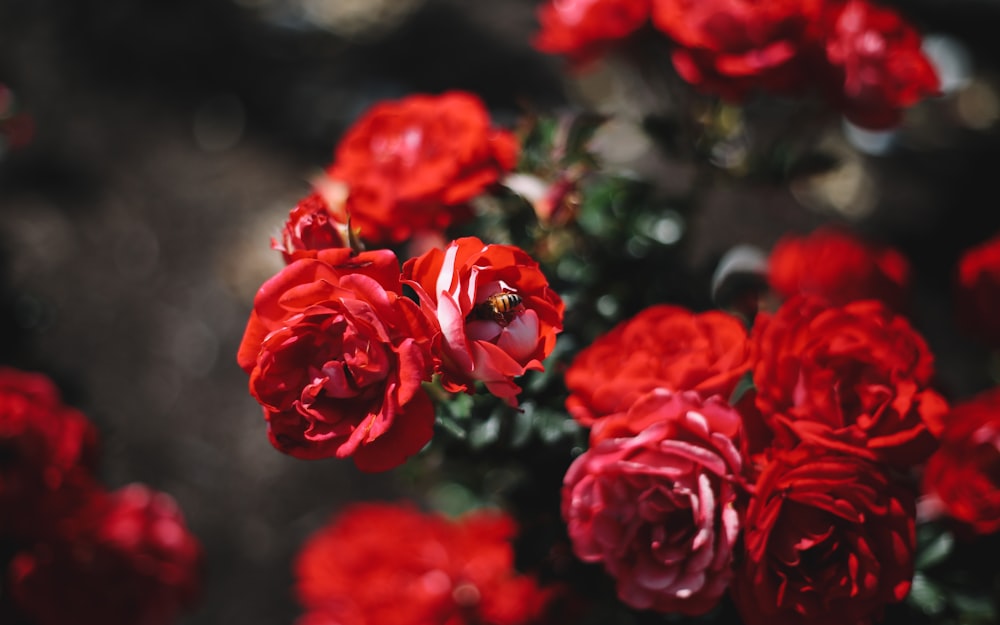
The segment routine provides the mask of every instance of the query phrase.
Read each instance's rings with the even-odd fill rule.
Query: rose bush
[[[306,612],[299,622],[303,625],[415,625],[518,625],[538,622],[552,593],[540,587],[532,577],[518,574],[514,568],[514,553],[510,542],[517,527],[505,514],[483,511],[471,513],[456,520],[420,512],[408,505],[374,504],[351,504],[304,544],[295,562],[297,596]]]
[[[60,516],[67,514],[86,499],[93,481],[92,473],[96,465],[97,433],[90,421],[79,411],[62,403],[60,395],[54,384],[44,375],[0,366],[0,511],[0,538],[35,538],[52,530],[52,525]]]
[[[994,388],[956,405],[946,417],[939,449],[928,459],[923,478],[923,491],[939,501],[948,515],[964,524],[980,535],[1000,531],[1000,388]]]
[[[132,484],[112,493],[94,497],[77,515],[62,520],[60,533],[16,555],[10,566],[12,595],[19,608],[38,625],[167,625],[173,622],[180,610],[190,605],[197,597],[201,574],[202,547],[190,533],[174,500],[166,494],[154,492],[142,485]]]
[[[768,263],[768,282],[772,289],[786,299],[798,294],[818,295],[835,306],[862,299],[880,299],[897,311],[905,309],[909,294],[910,267],[907,258],[893,247],[873,245],[846,231],[832,228],[820,228],[807,235],[785,235],[773,246]]]
[[[619,598],[633,608],[701,615],[714,607],[725,593],[730,579],[733,550],[740,530],[736,502],[742,493],[742,460],[738,449],[741,432],[740,416],[721,400],[702,402],[696,393],[677,394],[658,388],[638,399],[623,420],[628,425],[612,433],[623,435],[642,427],[635,435],[602,439],[575,460],[565,475],[562,493],[562,513],[577,556],[587,562],[600,562],[615,579]]]
[[[414,301],[401,296],[399,264],[394,252],[381,250],[352,255],[350,249],[321,249],[316,258],[294,261],[260,287],[237,356],[238,363],[250,376],[250,392],[264,408],[270,440],[277,449],[299,458],[351,457],[361,470],[382,471],[398,465],[422,447],[431,437],[434,418],[433,406],[420,384],[431,377],[431,361],[427,350],[431,329]]]
[[[996,313],[1000,308],[1000,236],[995,236],[964,251],[958,260],[955,278],[955,307],[960,329],[970,336],[983,341],[991,347],[1000,347],[1000,318]]]
[[[488,112],[478,97],[470,93],[451,91],[438,96],[414,95],[396,101],[379,103],[368,110],[347,132],[336,149],[335,160],[327,169],[328,176],[348,187],[347,205],[351,226],[360,230],[361,237],[374,243],[399,243],[424,230],[438,231],[471,215],[467,202],[495,183],[516,164],[519,149],[515,137],[509,132],[491,127]]]
[[[902,466],[911,466],[925,460],[934,447],[947,405],[943,397],[930,387],[933,374],[933,357],[924,340],[903,317],[892,312],[885,304],[875,300],[856,301],[840,306],[830,306],[823,299],[800,296],[787,300],[772,317],[759,316],[752,331],[757,357],[753,377],[756,388],[756,404],[764,420],[775,433],[774,446],[792,447],[802,440]]]
[[[566,402],[567,411],[582,425],[591,426],[603,417],[626,411],[638,397],[656,388],[665,388],[676,391],[694,390],[703,397],[719,394],[728,399],[738,381],[751,367],[751,348],[743,324],[734,316],[718,311],[695,313],[680,307],[664,304],[650,307],[620,324],[579,352],[565,373],[565,382],[570,394]]]
[[[837,453],[826,448],[802,446],[792,450],[777,450],[758,479],[743,521],[744,546],[733,583],[736,606],[745,625],[816,625],[867,624],[876,622],[885,606],[902,600],[909,590],[913,573],[913,556],[915,548],[914,510],[912,495],[892,484],[880,466],[856,455]]]
[[[482,382],[490,392],[515,406],[520,389],[512,380],[530,370],[543,370],[542,362],[554,348],[557,333],[561,332],[564,307],[562,300],[549,286],[537,263],[523,251],[513,246],[486,244],[476,237],[465,237],[452,242],[445,250],[433,249],[403,265],[403,278],[418,294],[423,312],[436,328],[431,349],[445,389],[452,392],[470,391],[476,381]],[[490,297],[513,293],[519,300],[506,312],[498,312],[490,305]]]

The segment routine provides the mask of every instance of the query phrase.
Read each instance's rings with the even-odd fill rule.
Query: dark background
[[[544,111],[581,101],[581,91],[562,74],[560,62],[532,51],[528,40],[537,28],[532,0],[477,2],[458,0],[358,1],[358,7],[396,7],[366,23],[325,28],[281,2],[220,0],[0,0],[0,81],[12,88],[37,128],[31,145],[0,155],[0,362],[46,372],[97,425],[102,435],[102,477],[111,489],[137,480],[174,495],[206,550],[208,574],[202,602],[184,624],[290,624],[297,611],[291,596],[291,559],[304,538],[347,500],[405,497],[405,486],[395,475],[362,475],[345,461],[302,462],[279,454],[267,442],[264,422],[234,358],[254,292],[281,264],[268,244],[293,204],[309,190],[309,176],[329,162],[339,133],[377,99],[460,87],[482,95],[499,123],[509,124],[526,105]],[[917,324],[933,343],[945,392],[958,397],[988,385],[984,350],[950,330],[950,272],[959,250],[1000,230],[997,177],[1000,172],[1000,140],[995,126],[972,131],[953,121],[949,100],[934,105],[901,149],[885,157],[858,157],[859,167],[878,183],[876,209],[856,226],[908,253],[919,278]],[[837,216],[801,207],[784,184],[753,183],[752,188],[725,187],[710,195],[689,224],[685,259],[706,275],[732,244],[749,241],[767,247],[786,230],[805,230]],[[967,45],[982,76],[996,76],[998,3],[903,3],[921,24],[956,36]]]

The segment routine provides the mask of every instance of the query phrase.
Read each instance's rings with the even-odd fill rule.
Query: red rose
[[[379,250],[352,256],[349,249],[321,249],[315,259],[301,259],[287,266],[260,288],[237,357],[240,366],[250,374],[250,392],[263,406],[269,425],[269,437],[276,448],[299,458],[352,457],[360,470],[381,471],[397,466],[422,448],[432,435],[433,407],[420,384],[430,378],[430,359],[426,350],[429,330],[415,302],[401,296],[398,260],[390,250]]]
[[[436,515],[424,514],[409,506],[386,504],[354,504],[342,511],[340,515],[306,542],[295,561],[297,595],[306,612],[299,625],[415,625],[461,625],[465,624],[518,625],[535,622],[544,610],[550,593],[539,588],[534,579],[515,572],[512,542],[516,528],[510,518],[499,513],[476,512],[454,521]]]
[[[955,406],[946,418],[939,449],[928,459],[923,481],[923,491],[939,500],[949,516],[969,526],[975,533],[988,534],[1000,530],[1000,387],[978,395]]]
[[[997,313],[1000,309],[1000,235],[966,250],[959,259],[956,280],[956,310],[961,329],[970,335],[987,342],[990,347],[1000,347],[1000,317]]]
[[[577,557],[588,562],[601,562],[616,580],[619,599],[632,607],[667,612],[704,614],[717,604],[729,585],[733,549],[740,529],[735,505],[740,489],[741,458],[739,452],[740,416],[718,398],[702,402],[695,393],[675,394],[659,388],[640,398],[627,413],[627,422],[637,428],[646,427],[633,436],[604,439],[576,459],[565,476],[562,494],[562,511]]]
[[[0,511],[0,537],[34,538],[46,534],[57,519],[70,511],[87,497],[93,480],[92,471],[96,462],[97,433],[90,421],[80,412],[63,404],[56,386],[44,375],[0,366]]]
[[[64,533],[54,540],[39,543],[30,550],[17,554],[11,564],[11,592],[19,608],[38,625],[136,625],[166,625],[173,622],[178,612],[192,603],[198,594],[200,581],[201,549],[197,541],[189,532],[173,498],[136,483],[111,494],[98,496],[76,517],[64,520]]]
[[[737,317],[717,311],[694,313],[683,308],[669,305],[655,305],[646,309],[631,319],[621,323],[578,353],[565,375],[565,383],[570,392],[566,405],[573,418],[585,426],[592,426],[600,418],[626,411],[637,398],[655,388],[666,388],[676,391],[694,390],[703,397],[719,394],[728,399],[741,376],[749,370],[751,353],[746,331]]]
[[[440,230],[470,214],[467,202],[484,191],[515,165],[519,148],[512,133],[491,128],[489,115],[482,102],[471,93],[449,92],[439,96],[416,95],[392,102],[383,102],[373,107],[347,131],[336,151],[335,161],[328,169],[329,176],[348,186],[347,206],[352,226],[359,229],[362,237],[373,242],[400,242],[423,230]]]
[[[326,195],[314,192],[299,202],[291,211],[288,219],[283,227],[280,241],[272,239],[271,248],[281,252],[287,264],[301,258],[314,258],[317,251],[323,249],[349,247],[349,237],[346,213],[341,203],[334,209]]]
[[[915,542],[913,498],[892,484],[879,466],[855,455],[841,454],[822,448],[801,447],[777,452],[759,478],[743,522],[744,549],[733,584],[735,602],[745,625],[865,625],[876,620],[885,605],[902,600],[911,586]]]
[[[439,329],[432,344],[432,351],[445,388],[453,392],[470,390],[475,381],[482,381],[491,393],[514,405],[520,389],[512,380],[530,370],[543,370],[542,362],[553,350],[557,333],[561,331],[564,305],[558,295],[551,290],[537,263],[515,246],[487,244],[472,236],[453,241],[446,250],[433,249],[419,257],[406,262],[403,267],[404,278],[417,292],[426,315]]]
[[[649,0],[551,0],[538,9],[538,18],[541,27],[532,44],[540,51],[552,54],[564,54],[577,64],[584,63],[602,54],[608,47],[630,35],[644,25],[649,17]]]
[[[865,300],[832,307],[819,298],[795,297],[785,302],[772,319],[759,316],[753,333],[758,359],[755,369],[756,403],[762,415],[776,435],[775,445],[791,448],[801,439],[905,467],[922,462],[935,446],[935,437],[947,407],[943,398],[929,386],[933,373],[933,358],[923,338],[904,319],[877,300]]]
[[[847,232],[831,228],[820,228],[807,236],[788,235],[778,241],[771,252],[768,269],[768,279],[772,289],[785,298],[798,294],[818,295],[837,305],[860,299],[880,299],[898,311],[903,308],[908,297],[909,281],[909,264],[905,256],[893,248],[870,244]]]
[[[859,126],[875,129],[887,128],[898,124],[904,109],[926,97],[939,94],[939,81],[933,66],[921,49],[921,36],[894,9],[874,5],[863,0],[829,3],[825,17],[826,57],[832,71],[830,88],[833,97],[847,118]]]
[[[700,89],[732,99],[742,99],[750,90],[761,89],[774,92],[798,91],[807,84],[806,54],[813,45],[809,37],[811,26],[819,14],[822,0],[772,0],[765,2],[749,0],[652,0],[652,19],[655,26],[674,40],[677,45],[672,55],[674,66],[683,78]]]

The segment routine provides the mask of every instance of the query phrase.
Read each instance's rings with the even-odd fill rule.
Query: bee
[[[517,312],[518,307],[522,305],[523,301],[522,297],[515,293],[510,291],[505,290],[489,296],[486,301],[478,305],[475,309],[475,316],[480,319],[491,319],[502,326],[506,326]]]

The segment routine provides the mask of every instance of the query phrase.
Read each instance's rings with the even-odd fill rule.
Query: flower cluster
[[[292,209],[276,247],[288,264],[260,288],[236,360],[250,376],[250,393],[263,405],[270,440],[277,449],[300,458],[351,457],[362,471],[385,471],[401,464],[431,440],[436,411],[423,386],[436,375],[447,392],[474,392],[477,383],[515,407],[520,389],[513,380],[530,370],[541,370],[561,328],[564,305],[541,272],[537,262],[516,246],[486,243],[475,237],[462,237],[400,263],[396,253],[388,248],[363,251],[351,228],[357,224],[361,241],[397,242],[422,231],[438,232],[467,209],[467,202],[498,179],[499,173],[511,165],[518,146],[510,133],[491,129],[483,105],[471,94],[452,92],[439,97],[416,96],[374,107],[350,129],[318,190]],[[404,285],[415,290],[420,304],[403,294]]]
[[[368,623],[403,625],[414,623],[525,625],[540,622],[553,595],[552,589],[542,589],[534,578],[515,572],[512,540],[517,530],[511,517],[499,512],[479,511],[454,520],[439,515],[423,513],[408,505],[386,504],[355,504],[343,510],[304,544],[295,563],[297,597],[307,612],[298,622],[302,625],[361,625]]]
[[[0,541],[13,555],[7,566],[5,595],[13,599],[12,607],[0,602],[0,617],[6,623],[8,618],[22,618],[35,625],[60,625],[71,622],[86,625],[166,625],[194,601],[199,589],[201,547],[186,527],[183,517],[172,497],[136,483],[108,493],[95,477],[97,431],[81,412],[63,404],[53,383],[43,375],[0,367],[0,509]]]
[[[783,267],[789,254],[827,256],[830,242],[857,253],[831,256],[825,269],[837,280],[802,281],[773,314],[758,313],[748,333],[736,318],[720,312],[694,313],[675,306],[653,306],[624,322],[581,351],[566,372],[569,413],[590,429],[590,448],[574,461],[563,481],[562,508],[576,554],[587,562],[600,562],[615,579],[620,600],[634,608],[702,615],[716,606],[729,588],[744,622],[873,622],[885,605],[903,600],[910,586],[915,548],[915,488],[899,474],[923,463],[934,449],[949,407],[932,385],[932,356],[924,340],[904,318],[877,299],[849,300],[838,276],[868,276],[849,285],[856,293],[888,283],[878,261],[897,254],[842,235],[817,234],[777,245],[770,267]]]
[[[938,91],[938,77],[921,49],[921,36],[895,10],[863,0],[780,0],[762,3],[749,0],[550,0],[539,9],[540,30],[534,44],[542,51],[567,55],[578,64],[600,55],[608,48],[649,25],[672,42],[671,60],[676,73],[699,90],[741,102],[754,90],[789,96],[815,89],[850,120],[867,128],[885,128],[898,124],[903,110]]]

